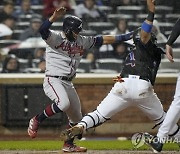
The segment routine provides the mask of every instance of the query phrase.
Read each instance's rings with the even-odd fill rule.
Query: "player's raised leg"
[[[90,113],[86,114],[80,122],[75,126],[71,128],[64,131],[62,131],[60,136],[61,140],[65,140],[65,141],[75,137],[78,135],[84,133],[82,132],[90,128],[98,126],[105,122],[105,121],[110,120],[110,116],[111,117],[122,110],[130,106],[130,102],[129,102],[122,98],[120,97],[123,95],[125,96],[126,91],[121,84],[123,84],[118,82],[115,85],[110,92],[106,97],[98,106],[96,110]]]

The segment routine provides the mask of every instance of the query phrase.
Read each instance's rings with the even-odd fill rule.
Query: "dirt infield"
[[[134,151],[118,150],[101,150],[103,151],[97,150],[88,150],[88,152],[84,153],[73,153],[76,154],[150,154],[154,152],[151,151]],[[62,154],[65,152],[59,151],[17,151],[19,150],[15,151],[10,151],[4,150],[6,151],[0,151],[0,154]],[[161,154],[179,154],[179,151],[163,151],[165,152],[161,152]]]

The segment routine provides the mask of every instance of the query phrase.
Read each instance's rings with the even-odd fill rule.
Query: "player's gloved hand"
[[[124,80],[120,77],[122,76],[115,76],[117,77],[113,78],[113,81],[118,82],[124,82]]]

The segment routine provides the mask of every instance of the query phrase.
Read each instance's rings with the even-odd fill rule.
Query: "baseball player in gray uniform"
[[[99,126],[108,120],[117,113],[121,111],[130,106],[135,106],[138,108],[154,122],[156,127],[157,126],[161,125],[164,119],[166,114],[163,110],[162,104],[154,92],[153,87],[161,59],[161,55],[165,52],[156,45],[156,41],[155,37],[151,32],[153,24],[154,14],[155,9],[154,0],[147,0],[148,11],[148,15],[146,19],[142,24],[139,36],[135,32],[133,38],[135,46],[126,58],[120,76],[115,80],[117,81],[114,86],[106,97],[102,101],[93,112],[87,114],[83,118],[77,125],[73,127],[61,132],[61,139],[65,141],[83,133],[83,131],[93,127]],[[179,128],[177,124],[173,124],[169,133],[167,134],[176,135],[180,134]]]
[[[46,53],[46,66],[45,77],[43,85],[44,91],[45,93],[54,103],[46,107],[43,112],[35,116],[30,120],[28,129],[28,133],[30,137],[35,138],[37,135],[37,133],[40,123],[47,118],[57,113],[61,112],[65,112],[68,116],[70,127],[78,123],[82,118],[81,107],[79,98],[73,85],[72,80],[76,75],[76,70],[79,64],[83,54],[84,49],[89,49],[95,46],[100,46],[103,44],[109,44],[117,42],[125,41],[131,39],[133,32],[126,34],[118,35],[114,36],[108,35],[102,35],[93,37],[91,36],[82,36],[78,33],[82,30],[82,20],[77,17],[73,16],[69,16],[64,19],[63,24],[63,31],[59,32],[51,30],[50,29],[51,24],[57,20],[63,17],[66,11],[67,10],[63,7],[55,10],[52,16],[43,23],[39,30],[42,37],[47,44]],[[65,141],[64,145],[62,150],[66,152],[84,152],[87,150],[86,148],[77,146],[73,144],[74,137],[69,140]]]
[[[145,140],[152,148],[155,152],[159,152],[161,151],[163,147],[163,143],[165,143],[169,136],[168,135],[171,129],[178,121],[180,117],[180,79],[180,75],[179,73],[176,85],[176,89],[174,97],[174,99],[167,112],[167,114],[161,126],[158,131],[157,135],[157,139],[156,142],[153,142],[155,140],[150,140],[152,139],[150,138],[155,138],[155,136],[153,136],[147,133],[144,134],[146,140]],[[166,55],[170,62],[174,62],[173,58],[173,54],[172,45],[178,37],[180,34],[180,18],[179,18],[173,28],[170,36],[166,44]],[[174,139],[178,142],[180,142],[180,136],[176,136],[178,137]]]

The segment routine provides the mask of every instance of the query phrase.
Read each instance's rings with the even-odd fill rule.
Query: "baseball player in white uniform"
[[[151,32],[153,24],[154,14],[155,9],[154,0],[147,0],[148,12],[149,12],[146,20],[142,24],[140,32],[140,37],[134,33],[133,39],[135,44],[135,48],[130,52],[126,59],[122,70],[119,77],[115,80],[117,81],[114,86],[109,93],[93,112],[87,114],[83,118],[77,125],[73,127],[61,132],[61,139],[65,141],[83,133],[83,131],[93,127],[95,127],[107,121],[118,112],[119,112],[130,106],[135,106],[138,108],[154,122],[156,127],[157,126],[161,125],[165,117],[165,113],[161,103],[157,96],[154,92],[153,87],[161,59],[161,54],[164,54],[163,50],[156,45],[156,41],[155,37]],[[169,134],[180,133],[178,125],[174,124],[169,133]]]
[[[180,79],[180,75],[179,73],[176,85],[176,89],[174,97],[174,99],[171,104],[164,120],[161,126],[158,131],[157,136],[157,138],[159,142],[153,142],[149,142],[153,136],[147,133],[144,134],[147,143],[152,147],[155,152],[159,152],[161,151],[163,147],[163,143],[167,140],[169,136],[168,136],[171,129],[178,121],[180,117]],[[180,34],[180,18],[179,18],[174,26],[170,36],[166,44],[166,55],[170,62],[174,62],[173,58],[173,54],[172,45],[178,37]],[[175,136],[178,137],[174,139],[179,142],[180,142],[180,136]]]
[[[54,14],[48,19],[43,23],[39,31],[42,37],[47,44],[46,53],[46,66],[45,77],[43,86],[45,94],[51,99],[54,103],[46,107],[43,112],[35,116],[30,120],[28,129],[28,133],[30,137],[35,138],[40,124],[43,121],[47,118],[57,113],[61,112],[65,112],[68,116],[70,127],[78,123],[82,118],[81,107],[79,98],[73,85],[72,80],[76,75],[76,70],[81,60],[84,49],[89,49],[95,46],[100,46],[103,44],[109,44],[117,42],[125,41],[131,39],[133,32],[126,34],[119,35],[113,36],[109,36],[105,35],[93,37],[88,35],[88,37],[79,35],[79,33],[82,29],[82,20],[77,17],[73,16],[69,16],[64,19],[63,24],[63,31],[59,32],[51,30],[50,29],[51,24],[59,18],[63,17],[66,11],[67,10],[63,7],[55,10]],[[86,148],[77,146],[73,144],[74,137],[69,140],[66,140],[63,146],[63,151],[68,152],[84,152],[87,150]]]

